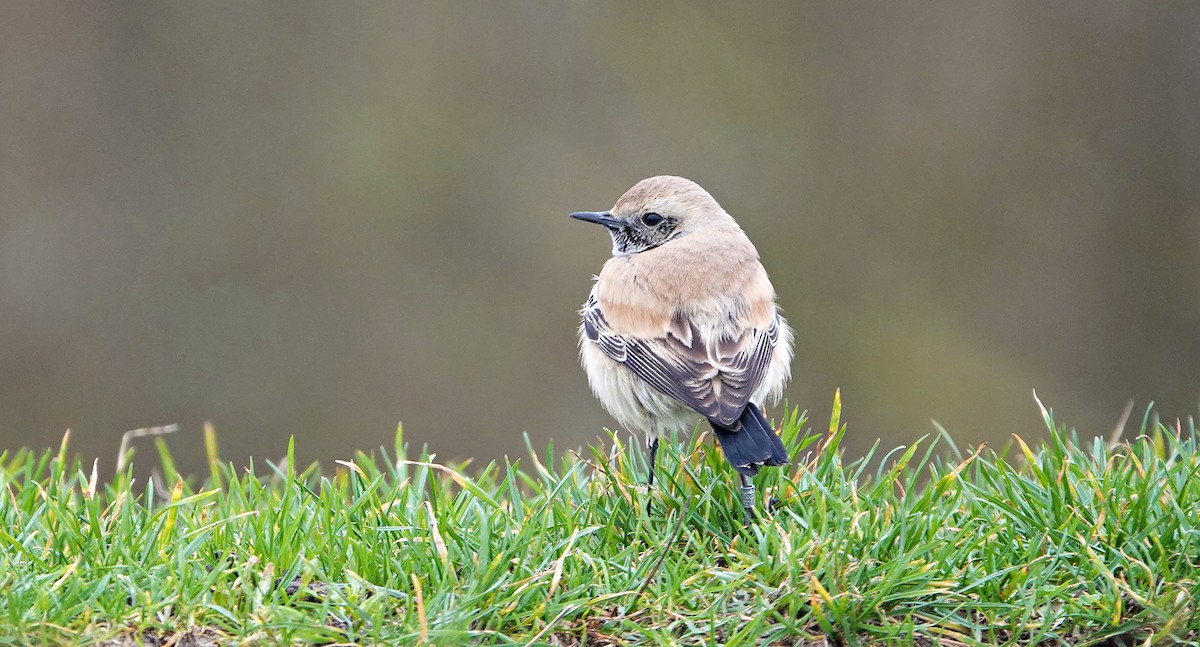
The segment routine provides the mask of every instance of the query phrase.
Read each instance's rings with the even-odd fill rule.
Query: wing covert
[[[675,316],[664,336],[644,340],[613,332],[593,294],[581,311],[585,336],[609,358],[624,365],[657,390],[678,400],[712,421],[728,428],[735,424],[766,373],[779,335],[778,318],[765,330],[747,329],[737,338],[704,339],[702,331],[681,317]]]

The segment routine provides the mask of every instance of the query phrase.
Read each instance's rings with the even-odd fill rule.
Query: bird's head
[[[572,218],[603,225],[608,229],[613,241],[613,256],[644,252],[696,232],[708,230],[740,231],[736,224],[707,191],[691,180],[675,176],[656,176],[639,181],[623,195],[608,212],[578,212],[570,214]]]

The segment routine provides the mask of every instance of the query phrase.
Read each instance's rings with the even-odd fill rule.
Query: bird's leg
[[[756,489],[751,477],[744,474],[739,474],[741,481],[740,496],[744,514],[744,525],[749,526],[753,518],[753,512],[756,501]]]
[[[647,447],[649,454],[648,489],[648,494],[652,494],[657,451],[659,446],[659,439],[656,437],[648,442]],[[651,511],[651,505],[652,501],[648,498],[646,510],[648,516]]]

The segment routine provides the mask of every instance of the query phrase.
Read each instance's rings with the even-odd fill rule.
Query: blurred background
[[[525,455],[521,432],[564,449],[587,443],[613,424],[591,395],[576,356],[577,311],[611,246],[603,230],[567,219],[569,211],[606,208],[636,180],[662,172],[687,176],[707,187],[755,241],[798,336],[789,398],[824,428],[835,387],[842,389],[852,451],[907,442],[944,425],[962,446],[1044,434],[1031,389],[1067,423],[1087,434],[1108,434],[1130,398],[1170,419],[1196,414],[1200,394],[1200,3],[848,3],[821,3],[425,3],[9,3],[0,14],[0,449],[55,446],[70,427],[73,446],[111,471],[120,437],[128,429],[175,422],[183,429],[169,441],[184,469],[200,470],[202,422],[213,420],[225,459],[278,459],[294,434],[301,459],[326,461],[391,443],[397,422],[444,459]]]

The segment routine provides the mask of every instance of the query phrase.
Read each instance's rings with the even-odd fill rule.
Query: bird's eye
[[[650,226],[656,226],[664,220],[664,217],[656,213],[651,212],[646,214],[642,216],[642,221],[645,225]]]

